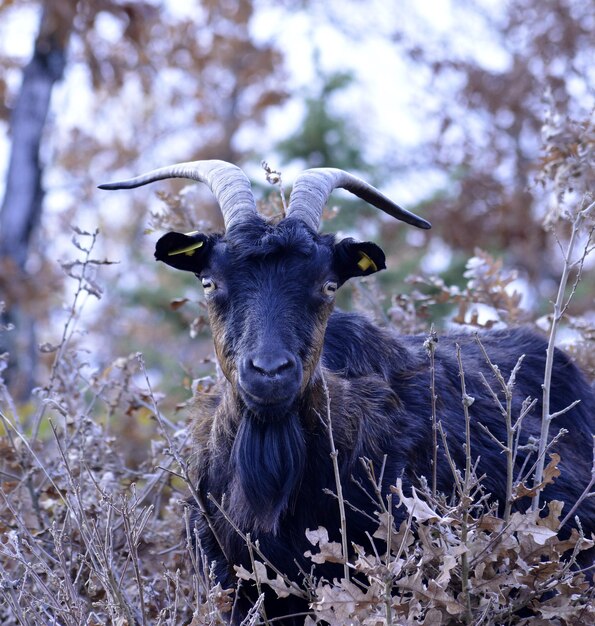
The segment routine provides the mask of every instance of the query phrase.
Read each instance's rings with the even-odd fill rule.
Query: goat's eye
[[[212,278],[202,278],[201,281],[202,285],[206,294],[214,291],[216,289],[216,285]]]
[[[336,282],[332,281],[327,281],[323,286],[322,290],[325,296],[333,296],[337,290],[338,286]]]

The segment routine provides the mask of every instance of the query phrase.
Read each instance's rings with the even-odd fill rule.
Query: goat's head
[[[299,176],[294,186],[285,218],[275,225],[267,223],[257,212],[249,181],[240,169],[222,161],[200,161],[167,167],[130,180],[101,186],[106,189],[132,188],[165,178],[182,177],[206,183],[216,196],[224,216],[225,235],[169,232],[157,242],[155,257],[176,269],[193,272],[201,281],[205,292],[217,355],[222,369],[238,398],[256,419],[268,422],[281,419],[295,406],[317,371],[327,320],[333,308],[336,290],[350,277],[369,275],[386,267],[384,253],[374,242],[336,241],[334,236],[317,234],[322,211],[333,188],[342,187],[398,219],[421,228],[430,228],[428,222],[400,208],[374,188],[346,172],[328,168],[307,170]]]

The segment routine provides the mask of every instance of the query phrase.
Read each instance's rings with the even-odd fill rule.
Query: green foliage
[[[349,72],[336,72],[325,75],[319,67],[315,83],[307,91],[304,98],[304,116],[297,131],[278,144],[277,150],[288,163],[297,158],[311,167],[331,166],[347,170],[363,171],[369,168],[362,155],[363,138],[356,124],[343,114],[338,113],[333,105],[334,97],[353,86],[354,76]]]

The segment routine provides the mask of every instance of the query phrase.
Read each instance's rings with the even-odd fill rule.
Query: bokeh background
[[[217,158],[237,163],[247,171],[266,210],[279,211],[279,188],[267,183],[261,160],[280,172],[286,193],[299,170],[324,165],[347,169],[376,185],[396,201],[433,222],[429,233],[407,228],[342,193],[334,194],[326,228],[378,242],[387,252],[390,269],[375,280],[346,290],[340,305],[360,308],[409,332],[464,321],[480,325],[520,323],[548,314],[563,260],[555,237],[564,238],[564,225],[554,235],[547,225],[582,202],[585,191],[593,189],[595,4],[581,0],[437,0],[430,3],[407,0],[190,0],[186,2],[103,0],[2,0],[0,8],[0,300],[4,302],[3,326],[13,329],[0,334],[5,379],[17,404],[27,404],[34,389],[48,379],[79,289],[68,341],[85,355],[80,375],[101,377],[118,360],[140,351],[169,410],[188,397],[192,382],[214,371],[199,287],[192,278],[155,265],[152,252],[156,239],[168,227],[218,229],[222,223],[208,191],[174,180],[131,192],[103,193],[95,185],[178,161]],[[570,311],[579,321],[592,319],[595,288],[589,258]],[[444,303],[481,275],[487,280],[485,302]],[[81,262],[92,239],[95,243],[80,281]],[[505,303],[488,302],[490,289]]]

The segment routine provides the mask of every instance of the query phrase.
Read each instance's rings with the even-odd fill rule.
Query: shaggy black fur
[[[232,464],[242,486],[242,491],[250,511],[258,511],[259,515],[253,518],[253,523],[258,530],[262,528],[276,532],[281,514],[287,510],[289,502],[294,500],[302,479],[306,458],[305,441],[298,414],[288,414],[282,422],[266,423],[247,413],[241,420],[232,450]],[[240,502],[231,505],[241,506]]]

